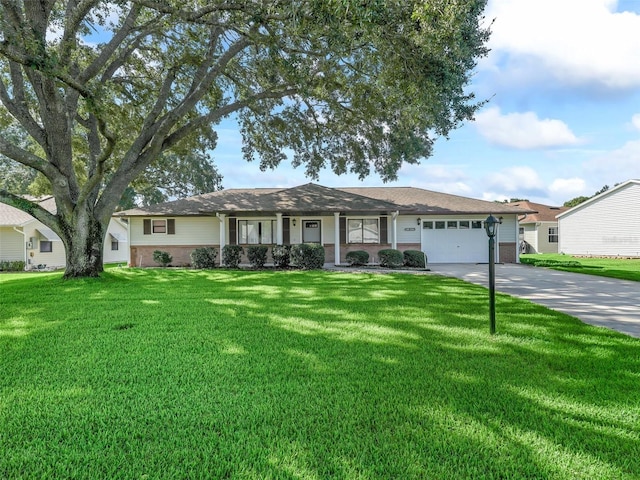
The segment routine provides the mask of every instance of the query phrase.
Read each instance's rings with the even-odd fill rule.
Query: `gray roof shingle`
[[[221,213],[240,213],[271,214],[278,212],[289,214],[306,214],[326,212],[367,213],[387,214],[396,211],[407,214],[481,214],[532,213],[532,210],[520,207],[430,191],[412,187],[370,187],[332,188],[311,183],[291,188],[229,189],[150,206],[131,209],[115,214],[119,216],[188,216]]]

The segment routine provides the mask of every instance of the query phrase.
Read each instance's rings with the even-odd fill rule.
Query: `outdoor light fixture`
[[[296,218],[293,218],[292,221],[293,226],[295,227],[296,225]]]
[[[421,223],[421,218],[418,218],[417,221],[417,225],[420,225]]]
[[[485,221],[485,229],[489,239],[489,282],[490,304],[490,333],[494,334],[496,329],[495,324],[496,324],[495,317],[495,237],[497,233],[497,226],[502,223],[502,218],[499,219],[490,214]]]

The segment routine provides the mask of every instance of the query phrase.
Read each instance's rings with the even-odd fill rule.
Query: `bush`
[[[238,245],[225,245],[222,250],[222,256],[223,264],[230,268],[238,268],[241,260],[241,256],[244,252],[243,247]]]
[[[25,268],[25,262],[21,260],[18,260],[14,261],[0,261],[0,271],[4,271],[8,272],[13,271],[23,271]]]
[[[289,267],[290,259],[291,245],[274,245],[272,249],[272,255],[274,266],[280,268],[284,268]]]
[[[422,251],[416,250],[407,250],[403,252],[404,266],[415,268],[426,268],[426,255]]]
[[[251,267],[259,269],[263,268],[265,264],[267,259],[267,255],[268,247],[263,245],[252,245],[247,248],[247,253],[249,262]]]
[[[377,252],[380,260],[380,266],[388,268],[395,268],[403,266],[404,259],[403,254],[399,250],[395,249],[384,249]]]
[[[297,244],[292,246],[290,255],[291,263],[304,270],[321,269],[323,268],[325,260],[325,251],[323,245],[312,243],[306,243],[302,244]]]
[[[578,268],[582,268],[583,266],[579,261],[571,260],[554,260],[542,258],[538,259],[539,258],[528,257],[522,258],[521,256],[520,261],[523,264],[527,264],[539,267],[557,267]]]
[[[166,267],[171,263],[173,258],[172,257],[168,252],[164,251],[155,250],[153,253],[153,260],[157,263],[161,264],[163,266],[161,267]]]
[[[359,266],[366,265],[369,261],[369,253],[362,250],[356,251],[351,251],[346,254],[346,260],[349,265],[354,266]]]
[[[193,268],[200,269],[212,269],[216,267],[216,260],[218,252],[215,248],[211,247],[202,247],[196,249],[192,251],[190,255],[191,261]]]

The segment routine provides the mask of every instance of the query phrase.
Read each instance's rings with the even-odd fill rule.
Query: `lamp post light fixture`
[[[495,324],[496,324],[495,317],[495,238],[497,231],[497,226],[502,223],[502,219],[499,219],[490,214],[485,221],[485,228],[487,235],[489,238],[489,282],[490,304],[489,303],[490,311],[490,333],[494,334],[496,329]]]

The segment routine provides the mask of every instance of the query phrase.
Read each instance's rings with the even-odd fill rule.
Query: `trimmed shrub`
[[[247,252],[248,258],[250,265],[254,268],[259,269],[263,268],[266,262],[267,258],[268,247],[263,245],[252,245],[247,248]]]
[[[416,250],[407,250],[403,252],[404,264],[405,266],[415,268],[426,268],[426,255],[422,251]]]
[[[25,268],[25,262],[21,260],[14,261],[0,261],[0,271],[12,272],[23,271]]]
[[[273,260],[274,266],[278,268],[284,268],[289,267],[290,259],[291,245],[274,245],[271,252]]]
[[[190,255],[191,261],[193,268],[200,269],[212,269],[216,267],[216,263],[215,263],[218,253],[216,249],[212,247],[202,247],[196,249],[192,251]]]
[[[161,264],[163,266],[161,267],[166,267],[171,263],[173,259],[171,255],[167,252],[165,251],[155,250],[153,253],[153,260],[157,263]]]
[[[305,270],[322,269],[325,261],[325,251],[323,245],[312,243],[305,243],[301,244],[292,245],[290,256],[291,263],[301,269]]]
[[[530,258],[520,258],[521,263],[528,264],[539,267],[557,267],[578,268],[582,268],[583,266],[579,261],[571,260],[554,260],[542,258],[541,259],[528,257]]]
[[[384,249],[377,252],[380,260],[380,266],[388,268],[395,268],[403,266],[404,258],[402,252],[396,249]]]
[[[244,252],[243,247],[238,245],[225,245],[222,250],[222,257],[223,263],[226,267],[231,268],[238,268],[241,260],[241,257]]]
[[[346,260],[349,265],[354,266],[359,266],[366,265],[369,261],[369,253],[362,250],[356,251],[351,251],[346,254]]]

